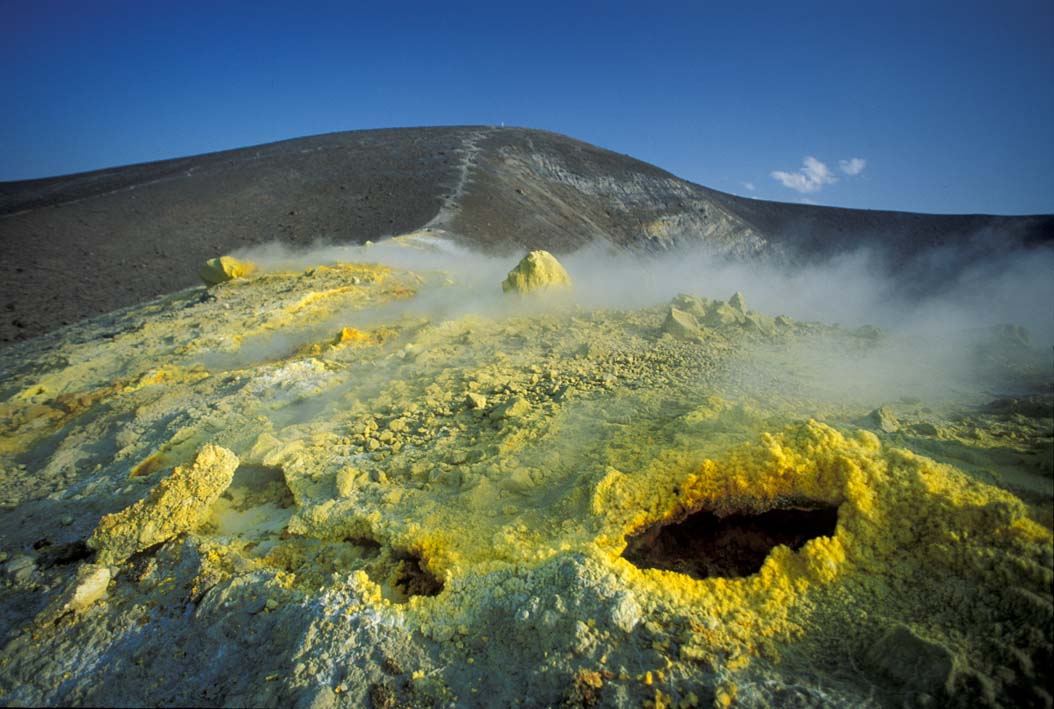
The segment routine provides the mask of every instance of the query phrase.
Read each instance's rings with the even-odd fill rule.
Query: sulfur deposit
[[[553,255],[547,251],[541,250],[535,250],[527,254],[508,275],[502,285],[503,292],[507,293],[511,292],[523,294],[541,290],[564,289],[571,287],[571,280],[565,269]]]
[[[230,484],[239,461],[229,450],[213,445],[206,445],[196,456],[191,465],[177,468],[148,493],[147,497],[120,511],[103,517],[87,542],[88,546],[98,551],[100,559],[109,562],[120,562],[135,553],[169,540],[198,526],[203,518]]]
[[[879,399],[863,382],[831,381],[829,361],[803,351],[859,363],[882,344],[878,336],[752,311],[741,294],[682,295],[639,309],[605,309],[505,298],[461,275],[356,261],[269,273],[185,291],[1,351],[4,400],[0,414],[0,467],[8,505],[0,513],[3,650],[0,654],[0,703],[11,704],[314,706],[555,705],[669,706],[866,705],[1042,706],[1051,699],[1045,668],[1054,658],[1051,417],[1047,392],[1000,399],[964,388],[931,394],[913,386],[907,370]]]
[[[250,262],[239,260],[231,256],[222,256],[210,259],[204,264],[199,272],[199,277],[206,286],[212,286],[234,279],[248,277],[256,271],[256,265]]]

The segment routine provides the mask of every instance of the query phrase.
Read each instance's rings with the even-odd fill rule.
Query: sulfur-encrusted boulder
[[[98,550],[100,563],[118,563],[135,553],[173,538],[198,526],[208,514],[213,504],[230,485],[239,462],[237,456],[227,449],[210,444],[203,447],[191,465],[176,468],[143,499],[118,512],[103,517],[87,542],[90,547]]]
[[[662,332],[670,335],[678,339],[687,340],[696,340],[700,338],[700,329],[698,323],[691,313],[680,309],[671,305],[662,327]]]
[[[238,260],[230,256],[222,256],[210,259],[204,264],[199,272],[199,276],[206,286],[211,286],[231,280],[248,276],[256,271],[256,265],[251,262]]]
[[[552,254],[543,250],[535,250],[526,255],[510,273],[502,284],[503,292],[527,293],[539,290],[570,288],[572,282],[566,271]]]

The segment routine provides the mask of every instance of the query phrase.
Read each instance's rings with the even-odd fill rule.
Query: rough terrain
[[[631,310],[582,306],[582,275],[568,268],[573,288],[505,295],[500,284],[517,259],[458,269],[437,250],[435,269],[383,265],[398,249],[445,249],[421,234],[361,250],[357,261],[275,271],[266,268],[210,286],[186,289],[0,350],[0,478],[7,496],[0,511],[0,703],[7,705],[489,706],[519,704],[619,705],[1050,706],[1052,646],[1052,398],[1049,354],[1028,348],[1011,329],[989,331],[972,343],[971,375],[942,388],[915,386],[912,375],[934,381],[922,357],[876,393],[867,368],[897,344],[879,330],[807,323],[749,308],[750,294],[695,292]],[[993,380],[1014,395],[992,396]]]

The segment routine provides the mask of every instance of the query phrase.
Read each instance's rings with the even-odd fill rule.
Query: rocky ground
[[[622,310],[582,307],[572,289],[506,290],[487,274],[385,267],[382,251],[366,249],[360,262],[268,270],[159,298],[1,350],[0,477],[7,495],[0,513],[1,628],[0,700],[2,704],[348,706],[560,704],[581,705],[1050,705],[1052,645],[1052,419],[1049,363],[1007,332],[991,331],[974,340],[973,376],[939,387],[917,357],[920,385],[900,366],[895,383],[867,375],[876,357],[888,362],[897,344],[881,331],[801,322],[749,309],[749,292],[711,299],[689,293],[649,307]]]

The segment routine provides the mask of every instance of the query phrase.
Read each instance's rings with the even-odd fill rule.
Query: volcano
[[[471,248],[498,255],[543,248],[560,256],[597,241],[619,250],[648,253],[700,247],[731,258],[810,264],[864,248],[878,255],[883,268],[917,291],[937,290],[968,268],[1054,243],[1054,216],[931,215],[833,208],[745,199],[694,184],[644,162],[555,133],[531,129],[470,126],[373,130],[334,133],[221,152],[57,177],[0,184],[0,342],[23,340],[84,319],[192,285],[199,265],[212,256],[271,241],[302,247],[318,242],[357,244],[427,228],[443,229]]]

